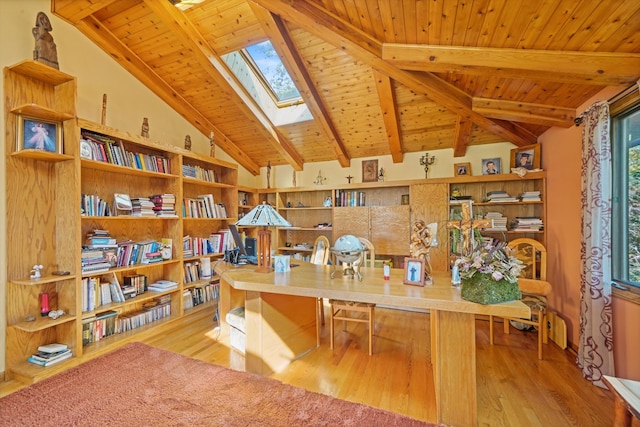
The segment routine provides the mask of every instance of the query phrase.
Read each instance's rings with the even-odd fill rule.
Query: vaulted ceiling
[[[629,85],[640,79],[640,2],[625,0],[574,0],[552,1],[510,0],[206,0],[182,12],[168,0],[52,0],[53,13],[75,26],[205,135],[214,132],[216,144],[255,175],[262,166],[289,164],[299,171],[308,162],[336,160],[345,167],[355,158],[390,155],[394,162],[402,162],[404,153],[453,148],[455,157],[464,155],[468,146],[508,141],[523,146],[536,143],[537,137],[551,126],[571,127],[579,106],[606,86]],[[314,120],[277,126],[269,120],[221,59],[223,55],[269,38],[294,79]]]

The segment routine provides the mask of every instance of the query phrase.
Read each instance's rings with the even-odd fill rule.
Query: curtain
[[[600,101],[592,105],[583,115],[582,176],[581,198],[582,206],[582,219],[580,309],[578,364],[585,379],[600,387],[606,388],[602,379],[602,375],[614,375],[611,286],[611,180],[612,170],[608,102]]]

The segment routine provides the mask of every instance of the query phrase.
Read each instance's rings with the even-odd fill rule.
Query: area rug
[[[206,426],[428,426],[433,425],[383,410],[342,400],[288,385],[273,379],[254,374],[236,371],[138,343],[132,343],[123,347],[20,390],[0,399],[0,425],[5,426]]]

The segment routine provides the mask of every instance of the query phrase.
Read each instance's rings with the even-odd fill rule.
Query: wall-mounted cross
[[[462,207],[462,220],[452,220],[447,223],[447,228],[451,229],[455,228],[460,230],[463,241],[461,250],[461,254],[467,256],[473,252],[473,230],[479,228],[489,228],[493,227],[493,219],[488,219],[474,220],[472,214],[472,200],[462,202],[461,208]]]

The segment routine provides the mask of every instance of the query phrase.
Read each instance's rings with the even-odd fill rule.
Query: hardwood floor
[[[377,307],[376,312],[376,325],[373,356],[367,355],[367,336],[364,324],[350,324],[336,336],[335,350],[329,350],[329,324],[322,326],[320,348],[295,361],[283,372],[272,375],[275,379],[314,391],[404,414],[421,420],[434,421],[435,416],[429,345],[429,318],[427,314],[394,310]],[[613,414],[613,399],[609,391],[601,389],[584,380],[575,364],[575,355],[550,343],[544,346],[544,361],[537,360],[535,335],[514,331],[506,336],[497,328],[495,346],[489,346],[488,321],[476,320],[478,414],[479,426],[612,426]],[[204,311],[167,325],[142,342],[222,366],[237,368],[243,357],[228,348],[228,335],[224,329],[219,333],[215,330],[211,311]],[[21,385],[10,382],[0,384],[0,396],[15,391]]]

